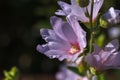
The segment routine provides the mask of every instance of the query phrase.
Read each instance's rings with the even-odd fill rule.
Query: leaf
[[[4,73],[5,77],[3,80],[17,80],[17,79],[19,75],[19,71],[16,67],[12,67],[10,71],[6,71],[5,69]]]

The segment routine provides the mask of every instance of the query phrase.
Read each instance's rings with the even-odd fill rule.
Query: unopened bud
[[[109,23],[108,22],[107,20],[102,17],[100,19],[100,26],[104,28],[107,28]]]
[[[90,67],[90,70],[93,75],[95,75],[96,74],[96,70],[92,67]]]
[[[77,4],[81,7],[87,7],[89,4],[89,0],[76,0]]]

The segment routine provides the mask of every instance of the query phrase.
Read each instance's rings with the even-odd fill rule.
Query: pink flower
[[[70,61],[75,61],[79,55],[83,52],[83,50],[86,46],[86,33],[81,27],[78,22],[75,18],[76,17],[70,16],[69,17],[69,23],[64,21],[60,18],[54,16],[50,18],[50,21],[53,27],[53,31],[52,29],[41,29],[40,32],[42,36],[42,37],[47,43],[42,45],[38,45],[37,48],[38,51],[44,54],[50,58],[57,58],[61,61],[65,59],[66,59]]]
[[[111,24],[116,24],[120,23],[120,10],[116,9],[115,10],[112,6],[108,11],[109,12],[106,12],[103,16],[103,18],[109,22]]]
[[[89,79],[85,76],[81,76],[75,73],[68,69],[64,66],[65,67],[61,67],[60,71],[56,74],[56,80],[87,80]]]
[[[86,60],[89,65],[93,67],[97,70],[101,70],[100,71],[108,69],[120,69],[120,51],[117,51],[119,47],[119,45],[118,40],[114,40],[112,41],[106,45],[104,49],[102,49],[99,47],[95,45],[94,46],[94,52],[92,54],[88,54],[86,57]]]
[[[81,21],[82,22],[89,22],[89,19],[86,15],[87,12],[90,16],[91,10],[91,4],[92,0],[90,0],[90,2],[88,6],[86,7],[81,7],[77,4],[75,0],[71,0],[71,5],[61,1],[58,1],[58,3],[62,9],[63,10],[57,10],[59,11],[55,12],[56,15],[60,15],[64,16],[73,15],[77,17],[77,19]],[[102,5],[104,0],[94,0],[93,13],[92,21],[93,20],[94,21],[95,20]]]

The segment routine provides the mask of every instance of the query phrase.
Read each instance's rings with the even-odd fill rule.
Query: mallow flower
[[[85,7],[81,7],[77,4],[76,0],[71,0],[71,4],[66,3],[62,1],[58,1],[58,3],[62,9],[63,10],[56,10],[58,11],[54,13],[57,15],[65,16],[72,15],[76,16],[78,20],[81,20],[79,21],[86,23],[84,22],[89,22],[89,18],[91,11],[91,6],[92,0],[90,0],[88,5]],[[94,0],[93,13],[92,17],[93,16],[92,18],[93,22],[95,21],[99,11],[102,5],[104,0]]]
[[[65,59],[69,61],[75,61],[79,55],[83,52],[83,50],[86,46],[86,33],[81,27],[79,24],[79,23],[75,17],[71,16],[69,18],[69,23],[65,21],[64,22],[61,18],[54,16],[50,18],[50,21],[53,28],[53,30],[51,29],[41,29],[40,32],[42,37],[47,43],[42,45],[38,45],[37,47],[37,51],[39,51],[39,52],[44,54],[50,58],[57,58],[61,61]]]
[[[85,76],[80,76],[72,71],[66,68],[68,67],[64,66],[62,67],[61,68],[59,72],[57,72],[56,76],[56,80],[87,80],[89,79]]]
[[[109,7],[111,8],[103,15],[103,19],[107,20],[109,24],[116,24],[120,23],[120,10],[116,9],[112,8],[114,7]]]
[[[94,52],[92,54],[88,54],[86,57],[86,60],[89,65],[93,67],[98,71],[101,71],[109,69],[120,69],[120,51],[117,51],[119,47],[119,43],[117,39],[116,39],[112,41],[107,44],[104,49],[102,49],[96,45],[94,43]]]

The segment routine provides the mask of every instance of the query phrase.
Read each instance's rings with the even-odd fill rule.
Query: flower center
[[[71,47],[69,52],[72,54],[74,54],[80,51],[79,45],[77,44],[71,44]]]

